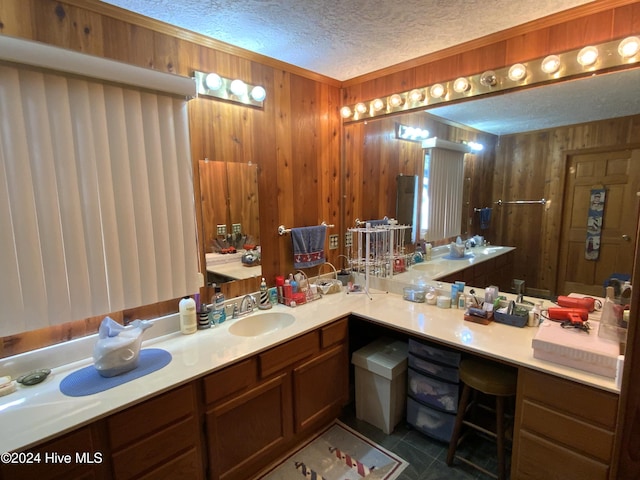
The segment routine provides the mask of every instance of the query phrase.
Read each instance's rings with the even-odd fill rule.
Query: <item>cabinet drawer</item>
[[[461,353],[457,351],[447,349],[444,347],[440,347],[420,342],[410,338],[409,341],[409,352],[421,358],[451,366],[458,367],[461,359]]]
[[[523,398],[529,399],[548,406],[553,410],[561,411],[571,416],[588,420],[612,431],[615,429],[618,403],[618,395],[541,373],[526,369],[521,369],[520,374],[522,381],[522,392]]]
[[[515,459],[516,479],[520,480],[559,479],[566,480],[608,480],[609,469],[607,465],[560,446],[528,432],[520,431],[520,445]]]
[[[521,427],[557,441],[575,450],[594,456],[608,463],[610,459],[613,446],[614,436],[613,432],[601,428],[547,408],[539,404],[531,402],[525,399],[522,404]]]
[[[419,372],[426,374],[445,380],[455,383],[459,383],[459,368],[446,366],[442,365],[422,359],[413,355],[408,355],[408,366]]]
[[[234,393],[239,392],[254,385],[257,381],[257,359],[254,357],[245,360],[216,372],[209,375],[204,379],[204,386],[205,400],[206,404],[210,404]]]
[[[412,369],[408,369],[408,391],[411,396],[422,403],[453,413],[457,412],[459,393],[459,385],[439,380],[422,374]]]
[[[416,401],[411,398],[407,398],[407,422],[423,433],[436,439],[445,442],[449,442],[455,424],[456,414],[448,413],[433,409]]]
[[[195,400],[193,384],[188,384],[121,412],[113,415],[107,419],[108,430],[111,447],[115,451],[126,445],[147,437],[154,432],[194,414],[195,410]]]
[[[160,468],[167,463],[173,460],[185,450],[190,450],[197,458],[197,452],[195,443],[199,441],[198,434],[198,427],[194,417],[192,417],[176,424],[158,433],[147,436],[139,442],[112,455],[112,459],[115,478],[120,479],[136,478],[142,473],[155,467]]]
[[[321,348],[327,348],[341,342],[345,341],[348,337],[348,320],[346,317],[345,319],[339,320],[331,324],[321,328],[320,335]]]
[[[319,351],[319,334],[317,330],[290,341],[280,346],[271,349],[259,355],[259,367],[261,379],[278,372],[302,359],[315,354]]]

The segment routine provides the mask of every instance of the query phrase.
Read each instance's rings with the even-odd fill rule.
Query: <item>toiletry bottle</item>
[[[425,259],[426,261],[430,261],[432,258],[432,244],[430,243],[426,243],[425,248]]]
[[[291,292],[293,293],[297,293],[298,291],[298,283],[293,276],[293,274],[289,274],[289,282],[291,286]]]
[[[211,325],[214,326],[224,322],[226,319],[226,313],[224,308],[224,304],[225,298],[221,291],[221,287],[215,285],[215,293],[213,297],[211,302],[212,304]]]
[[[201,303],[198,315],[198,324],[197,328],[198,330],[210,328],[211,325],[209,319],[209,310],[207,307],[206,303]]]
[[[189,297],[185,297],[179,302],[180,325],[181,333],[186,334],[190,334],[194,333],[197,329],[196,306],[195,300]]]
[[[268,290],[265,279],[262,277],[260,287],[260,302],[258,308],[262,310],[266,310],[272,308],[269,297]]]
[[[275,277],[275,281],[277,292],[277,296],[278,302],[283,303],[284,303],[284,285],[285,281],[284,276],[280,275],[279,275]]]
[[[285,305],[289,305],[289,301],[290,303],[292,299],[292,287],[289,279],[285,279],[283,290],[284,300]]]

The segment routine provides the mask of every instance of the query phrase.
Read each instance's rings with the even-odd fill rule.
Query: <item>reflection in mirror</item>
[[[202,208],[202,219],[205,255],[207,267],[207,284],[217,284],[261,276],[260,255],[259,211],[257,165],[233,162],[211,161],[205,159],[199,162],[200,184]]]

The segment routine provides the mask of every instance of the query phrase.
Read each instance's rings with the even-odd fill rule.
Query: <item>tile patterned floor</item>
[[[448,444],[430,438],[415,430],[405,422],[401,422],[390,435],[384,434],[379,428],[356,418],[354,405],[346,406],[340,420],[382,446],[399,455],[410,463],[401,475],[398,480],[491,480],[492,477],[488,476],[457,460],[452,468],[446,465],[446,459]],[[471,435],[459,448],[458,453],[472,459],[476,463],[493,472],[497,471],[495,443],[476,435]]]

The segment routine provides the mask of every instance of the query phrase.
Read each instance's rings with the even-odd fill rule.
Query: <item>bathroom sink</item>
[[[426,263],[420,263],[413,265],[412,269],[422,272],[431,277],[434,277],[443,274],[443,270],[442,265]]]
[[[268,312],[256,314],[236,320],[229,328],[229,332],[234,335],[240,336],[251,337],[258,336],[274,332],[284,328],[290,325],[295,321],[295,317],[291,314],[279,312]]]

